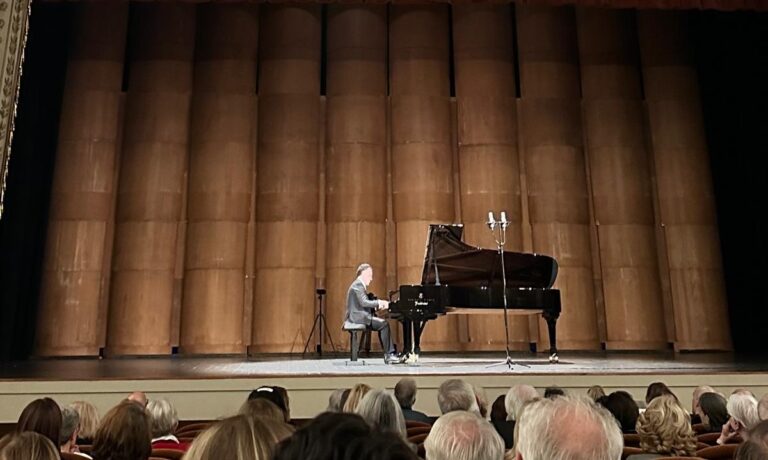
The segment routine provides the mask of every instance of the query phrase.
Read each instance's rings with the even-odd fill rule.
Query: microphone
[[[500,223],[503,229],[507,227],[509,223],[507,219],[505,211],[502,211],[501,214],[500,219]]]
[[[489,211],[488,214],[488,219],[487,223],[486,223],[489,228],[489,229],[493,230],[495,228],[496,222],[492,211]]]

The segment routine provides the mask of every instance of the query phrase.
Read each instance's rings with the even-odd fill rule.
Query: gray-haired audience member
[[[540,396],[537,390],[533,386],[521,384],[512,386],[505,397],[505,406],[507,413],[507,420],[516,421],[524,405],[539,398]]]
[[[746,391],[737,390],[732,393],[728,399],[726,407],[728,413],[731,417],[729,421],[723,425],[720,438],[717,441],[718,444],[724,444],[737,435],[746,438],[747,432],[757,425],[760,421],[758,414],[758,402],[755,397]]]
[[[178,418],[176,410],[168,400],[164,399],[152,400],[148,402],[147,409],[149,415],[151,424],[151,434],[153,443],[160,440],[166,440],[166,438],[171,438],[178,424]]]
[[[78,412],[71,408],[66,407],[61,409],[62,417],[59,440],[59,448],[62,453],[72,453],[80,455],[86,458],[91,458],[88,456],[80,453],[77,444],[77,439],[79,432],[80,418]]]
[[[526,405],[519,417],[516,444],[517,452],[515,460],[619,460],[622,454],[623,444],[622,434],[613,416],[607,411],[585,397],[561,396],[551,399],[540,399]]]
[[[475,393],[471,384],[459,379],[449,379],[441,384],[438,391],[438,404],[442,414],[454,411],[467,411],[475,414],[479,416],[480,412]]]
[[[768,394],[766,394],[759,400],[758,405],[758,415],[761,420],[768,420]]]
[[[338,389],[333,391],[329,397],[328,404],[326,412],[341,412],[342,406],[341,402],[343,394],[345,390],[343,389]]]
[[[376,428],[383,432],[393,433],[399,435],[403,441],[407,439],[405,419],[397,401],[392,393],[382,389],[374,389],[365,394],[356,408],[355,412],[363,418],[372,428]]]
[[[412,409],[416,399],[417,387],[416,381],[412,378],[406,377],[400,380],[396,385],[394,390],[394,394],[402,410],[403,415],[406,420],[416,421],[426,423],[432,423],[426,414]]]
[[[442,416],[436,421],[426,439],[424,444],[427,460],[503,460],[505,451],[503,440],[488,421],[477,416],[477,414],[464,411],[453,411]]]

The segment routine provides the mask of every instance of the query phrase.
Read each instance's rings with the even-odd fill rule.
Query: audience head
[[[147,405],[147,412],[150,418],[151,434],[152,438],[157,438],[172,434],[176,429],[178,425],[178,418],[176,409],[168,400],[163,398],[163,399],[149,401]]]
[[[763,460],[768,459],[768,421],[762,421],[750,430],[745,441],[741,443],[734,457],[734,460]]]
[[[79,416],[79,429],[78,438],[90,441],[92,440],[100,423],[100,417],[96,408],[93,404],[83,401],[75,401],[68,406],[75,410]]]
[[[637,431],[640,438],[640,446],[645,452],[676,456],[692,456],[696,449],[696,439],[690,423],[690,416],[674,397],[673,395],[664,394],[653,399],[644,412],[639,416],[637,424]]]
[[[258,398],[256,399],[248,400],[244,402],[239,411],[239,414],[251,417],[258,417],[285,422],[285,417],[284,412],[279,409],[276,405],[269,400],[264,398]]]
[[[714,393],[715,391],[711,386],[703,385],[704,386],[699,386],[694,389],[692,393],[692,402],[691,406],[693,414],[701,416],[701,413],[699,403],[700,397],[705,393]]]
[[[131,401],[124,401],[113,408],[105,415],[100,426],[97,430],[93,442],[92,455],[95,460],[145,460],[151,455],[151,445],[150,422],[149,416],[144,408],[135,402]]]
[[[645,401],[647,406],[655,398],[662,395],[672,395],[677,401],[677,398],[667,386],[667,385],[662,382],[654,382],[649,385],[646,392]]]
[[[517,430],[516,441],[517,453],[516,460],[617,460],[621,457],[623,445],[622,435],[614,418],[608,411],[586,398],[571,396],[563,396],[551,399],[543,398],[527,404],[520,415],[516,426]]]
[[[472,385],[460,379],[449,379],[441,384],[438,391],[438,404],[442,414],[454,411],[468,411],[480,416],[480,411],[476,396]]]
[[[768,394],[766,394],[759,400],[758,405],[758,415],[761,420],[768,420]]]
[[[743,393],[733,393],[728,399],[726,406],[728,414],[742,426],[745,430],[750,430],[760,422],[757,409],[758,403],[756,399],[751,394]]]
[[[301,428],[295,434],[278,445],[274,460],[324,460],[328,459],[351,460],[416,460],[415,453],[396,435],[373,430],[359,415],[346,413],[323,413]]]
[[[699,401],[700,415],[703,423],[709,426],[710,431],[715,432],[721,432],[723,424],[727,423],[730,416],[727,411],[727,401],[721,394],[711,392],[701,394]]]
[[[564,390],[558,387],[554,386],[550,387],[545,388],[544,396],[546,398],[551,398],[561,396],[565,396],[565,393],[566,394]]]
[[[604,407],[615,417],[624,433],[631,433],[635,431],[637,422],[639,415],[639,408],[633,397],[627,391],[616,391],[607,396],[600,398],[599,403]]]
[[[602,386],[598,385],[595,385],[590,387],[587,391],[587,396],[594,401],[596,401],[600,398],[604,396],[606,396],[606,394]]]
[[[408,377],[404,377],[395,385],[394,394],[400,406],[405,409],[411,409],[415,402],[417,389],[417,385],[415,379]]]
[[[25,407],[18,420],[16,427],[16,432],[34,431],[50,439],[54,446],[58,446],[62,420],[61,410],[58,405],[53,399],[47,397],[34,400]]]
[[[227,418],[213,425],[195,439],[184,458],[186,460],[209,460],[226,459],[249,460],[271,460],[276,444],[292,435],[292,428],[282,420],[267,419],[260,417],[251,417],[243,414]]]
[[[59,445],[63,451],[69,452],[69,447],[76,444],[79,425],[80,422],[78,413],[72,408],[67,407],[62,409],[61,408],[62,420],[59,438]]]
[[[526,404],[539,398],[540,396],[537,390],[533,387],[529,385],[513,385],[507,393],[505,399],[505,406],[507,413],[507,420],[517,420],[522,409]]]
[[[146,407],[148,403],[148,398],[144,392],[137,391],[130,394],[127,398],[128,401],[131,401],[143,407]]]
[[[345,407],[352,389],[346,388],[342,393],[340,401],[340,412],[344,412],[344,407]]]
[[[50,440],[45,436],[36,432],[27,431],[10,433],[0,439],[0,460],[57,460],[61,459],[59,451]]]
[[[362,399],[371,389],[370,385],[362,384],[355,384],[352,388],[343,406],[342,411],[348,413],[355,413],[357,407],[359,403]]]
[[[380,429],[380,431],[393,433],[398,435],[404,440],[407,438],[405,421],[402,410],[396,399],[390,392],[380,389],[376,389],[368,392],[361,400],[356,409],[356,413],[362,417],[371,427]]]
[[[499,422],[507,420],[507,412],[505,406],[505,401],[506,395],[499,395],[492,405],[490,419],[493,422]]]
[[[326,410],[328,412],[340,412],[342,407],[341,400],[342,400],[342,396],[345,390],[343,389],[337,389],[330,394],[329,399],[328,406]]]
[[[283,387],[271,386],[261,386],[250,393],[247,400],[251,400],[263,398],[268,400],[277,406],[283,413],[283,418],[286,423],[290,422],[289,402],[287,392]]]
[[[486,393],[483,387],[479,387],[475,385],[472,385],[473,391],[475,395],[478,406],[480,416],[483,418],[487,418],[488,412],[488,401]]]
[[[505,451],[503,440],[489,422],[477,416],[477,414],[464,411],[452,411],[440,417],[435,423],[425,441],[426,458],[430,460],[503,460]]]

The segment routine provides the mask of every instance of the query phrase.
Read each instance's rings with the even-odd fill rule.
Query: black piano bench
[[[346,320],[342,328],[345,331],[350,333],[351,352],[351,356],[349,361],[347,361],[347,364],[364,364],[364,362],[358,361],[359,345],[359,334],[366,331],[368,327],[362,324],[353,323]]]

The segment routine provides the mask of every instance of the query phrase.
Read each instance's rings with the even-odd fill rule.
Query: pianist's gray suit
[[[389,326],[386,320],[376,317],[373,313],[378,307],[378,301],[368,299],[365,285],[359,277],[354,280],[349,289],[347,295],[347,310],[345,321],[351,322],[357,324],[362,324],[378,332],[382,348],[387,353],[394,353],[394,347],[390,338],[390,331]]]

